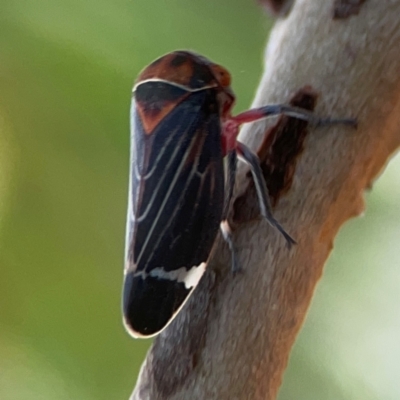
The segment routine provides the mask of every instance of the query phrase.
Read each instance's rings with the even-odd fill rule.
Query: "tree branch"
[[[344,0],[340,0],[341,12],[337,14],[338,1],[298,0],[292,6],[288,15],[275,24],[266,53],[266,66],[253,106],[290,101],[311,104],[318,98],[316,111],[318,115],[340,117],[356,116],[359,121],[358,131],[342,127],[311,129],[294,125],[292,120],[281,118],[271,129],[271,122],[264,121],[244,127],[240,139],[258,151],[275,205],[275,216],[299,243],[289,252],[279,234],[250,210],[258,208],[256,197],[252,195],[251,182],[243,167],[239,174],[234,212],[235,238],[243,273],[235,276],[231,273],[229,252],[222,240],[218,240],[208,270],[186,306],[169,328],[156,339],[144,364],[132,399],[275,399],[292,345],[303,321],[324,264],[333,246],[334,238],[344,221],[363,212],[363,194],[400,144],[400,0],[387,2],[368,0],[354,12],[343,12]],[[289,156],[285,156],[286,143],[295,148]],[[275,172],[278,167],[282,169],[279,182]]]

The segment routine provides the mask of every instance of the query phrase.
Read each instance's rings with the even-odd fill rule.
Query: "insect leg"
[[[258,197],[261,215],[266,218],[268,222],[280,232],[285,238],[289,249],[294,244],[296,244],[295,240],[290,236],[273,216],[272,213],[272,209],[267,188],[259,162],[258,156],[242,143],[238,141],[236,143],[236,150],[239,157],[250,166]]]
[[[327,126],[339,124],[357,127],[357,120],[354,118],[322,118],[317,116],[311,112],[298,107],[282,104],[277,104],[275,105],[267,105],[259,108],[251,109],[230,118],[234,121],[239,124],[251,122],[264,118],[281,114],[300,119],[308,122],[312,125],[317,127],[322,126]]]
[[[222,221],[223,220],[227,219],[233,194],[235,182],[236,173],[237,165],[237,155],[236,150],[230,150],[227,155],[227,176],[225,190],[225,199],[222,217]]]
[[[225,200],[220,228],[224,239],[227,243],[231,252],[232,262],[232,271],[235,272],[239,271],[240,269],[237,257],[237,253],[233,241],[233,237],[231,229],[229,223],[227,219],[230,208],[231,202],[233,195],[236,174],[237,160],[237,154],[235,150],[230,150],[227,155],[227,175],[225,191]]]

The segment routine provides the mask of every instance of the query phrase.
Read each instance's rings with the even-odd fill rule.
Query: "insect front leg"
[[[258,196],[260,211],[263,217],[284,236],[289,249],[294,244],[296,244],[295,240],[287,233],[277,220],[273,217],[271,204],[270,202],[268,190],[264,179],[260,165],[258,156],[242,143],[238,141],[236,143],[236,150],[238,157],[248,164],[250,167]]]
[[[231,117],[231,120],[236,122],[238,125],[255,121],[272,116],[280,115],[282,114],[309,122],[312,125],[316,127],[336,125],[346,125],[356,127],[358,121],[354,118],[340,118],[318,117],[313,113],[298,107],[282,104],[277,104],[275,105],[268,105],[246,111],[237,115],[238,116]]]
[[[231,253],[232,263],[232,272],[238,272],[240,269],[235,246],[233,241],[233,237],[231,229],[227,218],[229,213],[231,202],[233,195],[236,174],[237,164],[237,154],[235,150],[230,150],[227,155],[227,174],[225,192],[225,199],[221,223],[220,228],[224,239],[227,243],[229,247]]]
[[[315,127],[328,126],[340,124],[355,127],[357,126],[357,120],[353,118],[322,118],[317,116],[313,113],[298,107],[292,106],[285,104],[277,104],[273,105],[268,105],[246,111],[235,116],[232,116],[225,120],[223,126],[223,133],[226,155],[234,148],[239,157],[250,166],[258,197],[261,213],[273,227],[279,230],[286,240],[288,247],[296,243],[273,216],[267,187],[264,180],[258,157],[248,148],[240,142],[236,141],[240,125],[269,117],[283,114],[292,117],[306,121]]]

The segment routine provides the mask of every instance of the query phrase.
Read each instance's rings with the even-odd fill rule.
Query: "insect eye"
[[[222,87],[229,87],[231,83],[231,76],[229,72],[224,68],[223,67],[218,65],[214,65],[212,68],[215,76],[219,83]]]

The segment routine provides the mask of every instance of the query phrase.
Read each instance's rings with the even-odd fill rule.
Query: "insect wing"
[[[126,249],[126,265],[124,285],[123,308],[125,323],[130,333],[136,337],[148,337],[157,334],[172,320],[196,285],[203,273],[216,236],[221,219],[224,194],[223,166],[220,133],[220,122],[215,91],[206,90],[192,93],[167,114],[149,135],[145,130],[134,101],[131,114],[132,136],[131,180],[129,198]]]

